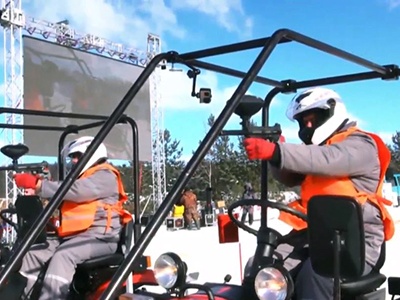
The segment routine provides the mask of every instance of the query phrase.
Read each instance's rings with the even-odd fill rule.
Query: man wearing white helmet
[[[25,295],[30,293],[44,264],[49,263],[44,277],[40,300],[61,299],[66,299],[77,265],[89,259],[111,254],[116,252],[122,225],[130,220],[130,214],[122,209],[122,205],[127,199],[122,183],[119,172],[107,162],[107,149],[102,143],[89,160],[81,172],[77,180],[73,183],[60,207],[61,221],[58,231],[59,239],[49,240],[47,245],[34,245],[27,253],[22,262],[20,274],[27,278],[27,285],[25,289]],[[36,194],[43,198],[52,198],[62,183],[38,179],[34,175],[27,174],[16,174],[14,178],[17,186],[26,189],[32,188],[36,190]],[[64,148],[62,154],[64,158],[66,170],[70,171],[86,151],[94,137],[81,137],[67,144]]]
[[[272,172],[277,180],[290,187],[301,185],[301,199],[290,204],[294,208],[305,213],[308,201],[313,195],[321,195],[338,194],[354,197],[363,207],[363,216],[365,232],[366,262],[365,273],[369,273],[375,265],[380,255],[381,247],[385,240],[391,239],[394,233],[394,223],[384,205],[392,204],[387,200],[382,198],[382,184],[390,159],[390,152],[384,143],[377,135],[360,130],[356,126],[356,122],[350,121],[342,100],[337,93],[329,89],[319,87],[309,89],[296,95],[291,102],[287,110],[287,116],[290,120],[299,122],[299,136],[304,144],[296,144],[284,143],[284,139],[277,143],[258,138],[246,138],[244,143],[248,157],[252,160],[257,159],[268,160],[272,168]],[[332,299],[333,281],[318,275],[313,271],[307,254],[304,250],[307,244],[306,222],[286,213],[280,213],[280,219],[294,228],[289,234],[288,244],[278,245],[277,252],[283,256],[285,267],[292,272],[295,282],[296,299]]]

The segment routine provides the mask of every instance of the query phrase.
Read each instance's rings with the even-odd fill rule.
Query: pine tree
[[[389,166],[388,170],[386,174],[388,180],[392,180],[394,174],[399,174],[400,172],[400,132],[396,130],[396,132],[392,137],[392,145],[388,145],[391,152],[391,162]]]
[[[237,163],[235,155],[234,144],[229,136],[219,136],[196,171],[190,182],[190,186],[200,195],[199,198],[205,199],[205,190],[210,186],[213,190],[213,199],[218,200],[222,199],[227,200],[231,200],[237,197],[237,179],[233,171]],[[209,127],[213,126],[215,119],[214,115],[211,114],[208,119],[207,123]]]
[[[176,140],[177,139],[172,139],[171,134],[169,130],[164,131],[165,155],[165,165],[166,189],[168,193],[172,187],[183,170],[185,163],[182,159],[182,155],[183,149],[180,145],[180,141]]]

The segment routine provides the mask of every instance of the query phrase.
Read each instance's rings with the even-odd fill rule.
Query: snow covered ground
[[[159,255],[165,252],[175,252],[186,262],[189,268],[189,272],[201,272],[198,280],[199,284],[208,281],[219,282],[223,282],[225,275],[230,274],[232,277],[231,283],[238,284],[241,282],[241,274],[248,258],[254,254],[256,243],[256,237],[239,229],[239,243],[223,244],[219,244],[217,226],[209,227],[202,227],[200,231],[195,230],[191,231],[186,230],[172,231],[168,231],[164,225],[159,230],[145,252],[146,255],[151,255],[153,264]],[[387,244],[387,254],[386,262],[381,272],[387,276],[400,276],[400,271],[396,262],[400,253],[400,208],[391,208],[390,211],[392,215],[397,222],[395,235]],[[270,214],[269,225],[282,233],[288,232],[290,229],[287,225],[276,219],[277,212]],[[260,226],[257,220],[252,227],[256,229]]]

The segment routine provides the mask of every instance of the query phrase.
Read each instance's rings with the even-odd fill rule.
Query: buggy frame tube
[[[102,300],[109,299],[114,296],[118,288],[129,274],[131,266],[137,261],[162,223],[173,205],[174,199],[188,181],[203,158],[216,139],[250,85],[254,80],[276,45],[284,41],[293,40],[363,66],[383,75],[387,78],[393,76],[391,69],[381,66],[342,50],[287,29],[281,29],[276,31],[268,38],[208,49],[179,55],[175,52],[162,53],[153,58],[109,117],[96,136],[86,152],[78,163],[76,168],[70,172],[55,194],[52,200],[36,221],[3,269],[0,273],[0,286],[4,283],[11,271],[20,261],[51,215],[61,202],[63,197],[91,156],[118,120],[119,115],[121,115],[155,68],[163,60],[176,63],[193,60],[204,57],[250,49],[259,47],[263,47],[258,56],[224,108],[190,160],[152,219],[115,274],[112,280],[100,299]],[[220,67],[213,65],[205,69],[218,72]]]
[[[262,110],[262,127],[269,126],[269,113],[270,105],[273,99],[276,95],[283,90],[280,88],[274,88],[267,94],[264,100],[264,104]],[[264,200],[268,200],[268,161],[262,159],[261,164],[261,187],[260,185],[261,199]],[[262,200],[261,205],[261,227],[267,227],[267,207]]]
[[[250,272],[248,276],[242,282],[243,286],[250,287],[254,285],[254,280],[259,270],[260,260],[263,256],[269,257],[273,255],[270,252],[274,250],[270,247],[266,241],[265,234],[268,227],[268,218],[267,220],[268,213],[267,211],[268,207],[265,200],[268,200],[268,161],[264,160],[261,160],[261,170],[260,185],[261,203],[260,201],[261,212],[260,227],[257,233],[257,245],[253,261],[250,267]],[[275,87],[266,95],[262,109],[262,127],[268,126],[269,122],[269,111],[270,105],[273,99],[276,95],[282,91],[282,88]]]
[[[69,125],[65,127],[53,127],[40,125],[12,124],[6,124],[0,123],[0,128],[14,128],[28,130],[58,131],[62,131],[58,144],[58,177],[60,181],[64,179],[64,175],[63,168],[64,168],[63,159],[61,154],[66,137],[70,134],[76,134],[80,131],[98,127],[104,124],[108,117],[107,116],[82,114],[56,112],[48,111],[40,111],[23,109],[7,108],[0,108],[0,114],[6,112],[13,114],[30,115],[39,115],[49,117],[70,117],[80,119],[101,120],[94,122],[88,123],[81,125]],[[118,123],[128,123],[132,129],[133,153],[133,162],[132,167],[134,182],[134,202],[135,206],[134,213],[135,218],[134,227],[134,241],[135,243],[141,233],[140,212],[139,187],[139,170],[140,166],[139,161],[139,134],[137,124],[134,119],[124,114],[119,119]]]
[[[151,60],[146,68],[142,72],[112,113],[96,135],[86,151],[78,162],[76,166],[66,177],[47,206],[36,220],[33,225],[22,240],[20,244],[18,244],[12,255],[0,273],[0,287],[5,283],[7,278],[15,267],[20,263],[27,251],[46,224],[54,212],[59,206],[68,190],[76,179],[83,168],[88,161],[119,119],[134,98],[150,76],[152,72],[163,59],[169,59],[170,57],[175,55],[175,53],[170,52],[168,53],[163,53],[156,56]]]
[[[282,92],[290,91],[294,91],[298,89],[316,86],[328,85],[344,83],[359,81],[375,79],[379,78],[384,79],[397,79],[400,74],[397,66],[389,65],[391,66],[387,66],[387,70],[388,74],[383,76],[382,74],[375,71],[364,72],[351,74],[347,75],[342,75],[330,77],[301,81],[297,81],[299,82],[289,80],[282,90]]]
[[[400,74],[398,67],[395,65],[386,65],[386,74],[384,75],[375,71],[364,72],[345,75],[341,75],[323,78],[319,78],[296,82],[295,88],[290,80],[280,82],[279,86],[277,81],[263,77],[257,76],[258,80],[253,80],[256,82],[271,85],[277,87],[281,87],[285,90],[290,90],[320,85],[334,84],[379,78],[384,79],[397,79]],[[70,113],[66,113],[42,111],[28,110],[9,108],[0,108],[0,113],[18,113],[30,115],[36,115],[56,117],[63,117],[83,119],[100,120],[107,120],[106,116],[83,115]],[[238,71],[199,61],[195,61],[193,65],[209,70],[219,72],[223,74],[239,77],[244,76],[245,72]],[[66,130],[64,127],[51,127],[39,125],[2,124],[0,124],[0,128],[35,130],[60,131]],[[24,111],[23,113],[19,111]]]
[[[181,59],[190,61],[196,59],[241,51],[248,50],[261,47],[270,42],[274,37],[279,36],[278,40],[274,40],[274,47],[280,43],[295,41],[308,46],[355,63],[382,74],[382,75],[386,74],[386,69],[383,67],[375,63],[330,45],[288,29],[279,29],[272,34],[271,37],[258,39],[239,43],[221,46],[197,51],[185,53],[180,55]]]
[[[105,120],[87,124],[81,125],[70,125],[66,127],[60,136],[58,144],[58,177],[60,181],[64,179],[64,169],[63,171],[64,166],[62,154],[62,152],[65,142],[66,137],[70,134],[78,134],[80,131],[89,129],[101,126],[103,125],[106,119]],[[120,123],[122,118],[126,118],[126,115],[123,115],[120,120]]]
[[[134,191],[134,214],[135,218],[134,223],[134,243],[137,242],[141,234],[140,208],[140,200],[139,187],[140,183],[139,181],[140,173],[139,150],[139,134],[137,124],[132,118],[126,116],[125,121],[132,127],[133,151],[133,165]]]
[[[13,129],[23,129],[27,130],[52,131],[57,131],[59,132],[64,130],[66,128],[64,127],[49,127],[41,125],[32,125],[14,124],[0,124],[0,128]]]
[[[105,123],[106,117],[104,120],[92,123],[81,125],[70,125],[66,127],[60,136],[58,144],[58,157],[59,179],[60,181],[64,179],[64,173],[63,167],[64,169],[63,159],[61,154],[65,143],[65,140],[69,134],[78,134],[80,131],[89,129],[101,126]],[[124,115],[123,114],[117,123],[127,123],[126,119],[130,117]],[[135,131],[130,122],[129,121],[130,126],[131,124],[133,135]],[[136,121],[132,120],[136,127]],[[135,138],[133,138],[133,141],[135,141]]]
[[[240,71],[233,69],[221,66],[215,65],[210,63],[197,60],[193,60],[188,63],[192,66],[198,67],[203,69],[212,70],[218,70],[218,73],[235,77],[241,78],[241,79],[245,76],[245,72]],[[281,87],[283,86],[281,82],[279,81],[260,76],[256,76],[256,77],[253,82],[269,85],[276,87]]]
[[[369,69],[377,72],[383,75],[387,73],[386,68],[371,61],[367,60],[348,52],[332,46],[294,31],[287,29],[281,29],[273,33],[281,36],[282,38],[286,38],[295,41],[313,48],[315,48],[332,55],[349,61],[365,67]]]
[[[297,82],[294,80],[285,80],[282,85],[285,88],[275,87],[265,96],[264,103],[262,110],[262,127],[266,127],[269,126],[269,111],[271,103],[274,97],[280,93],[285,92],[296,92],[297,89],[329,84],[336,84],[346,82],[366,80],[371,79],[382,78],[381,74],[375,71],[368,72],[359,73],[342,76],[338,76],[326,78]],[[262,255],[268,255],[270,254],[265,252],[268,251],[263,241],[264,240],[260,235],[264,233],[265,228],[267,228],[268,221],[267,220],[268,214],[266,205],[261,201],[261,216],[259,233],[257,236],[257,245],[255,257],[250,274],[255,274],[257,271],[258,258]],[[268,170],[269,168],[268,161],[262,160],[261,163],[261,183],[260,187],[261,193],[261,199],[264,200],[268,199]]]
[[[140,211],[139,178],[139,170],[140,166],[139,159],[139,133],[137,123],[130,117],[126,115],[123,115],[118,122],[123,123],[128,123],[132,129],[133,160],[132,169],[134,181],[133,193],[134,195],[134,214],[135,218],[134,223],[134,244],[137,241],[141,233]],[[60,180],[63,180],[64,174],[64,164],[63,159],[61,153],[64,146],[66,137],[72,133],[77,133],[83,128],[79,127],[71,128],[72,129],[63,132],[60,137],[58,145],[58,155],[59,177]],[[104,120],[99,122],[104,123]]]
[[[76,119],[97,120],[107,120],[109,116],[99,115],[80,114],[74,113],[59,112],[51,111],[34,110],[28,109],[22,109],[10,108],[0,107],[0,114],[6,113],[15,114],[30,115],[41,116],[50,117],[71,118]]]
[[[79,133],[79,129],[75,126],[68,126],[62,133],[60,136],[58,143],[58,177],[59,181],[63,180],[64,178],[64,161],[62,153],[63,147],[64,149],[65,140],[69,134],[77,134]]]
[[[109,300],[116,296],[118,288],[126,278],[131,267],[143,253],[170,210],[172,208],[174,200],[187,183],[197,167],[214,142],[239,103],[241,98],[245,93],[277,44],[283,39],[290,38],[304,44],[343,58],[364,66],[384,75],[387,75],[388,71],[386,68],[334,47],[286,29],[282,29],[277,31],[269,38],[258,56],[224,108],[188,163],[185,168],[164,200],[139,239],[116,272],[107,288],[99,300]],[[196,55],[183,54],[178,57],[183,60],[186,59],[197,59]],[[204,52],[200,54],[206,56]]]
[[[175,200],[179,193],[186,185],[196,169],[207,153],[215,141],[240,102],[242,98],[261,69],[272,52],[274,48],[282,38],[278,32],[269,38],[257,57],[231,97],[210,129],[187,164],[183,171],[162,203],[146,227],[138,241],[133,247],[117,270],[107,288],[99,300],[109,300],[116,296],[119,287],[127,277],[132,267],[143,253],[173,206]]]
[[[190,61],[190,60],[220,55],[237,52],[247,50],[251,50],[251,49],[264,47],[270,40],[272,36],[270,37],[262,38],[231,44],[200,50],[185,53],[180,55],[180,58],[186,61]],[[288,39],[284,38],[277,42],[280,43],[285,43],[292,41]]]

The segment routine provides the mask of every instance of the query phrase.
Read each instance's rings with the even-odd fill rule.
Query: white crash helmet
[[[307,144],[311,144],[320,145],[345,124],[349,120],[346,108],[340,96],[334,91],[330,89],[319,87],[314,87],[306,90],[296,95],[292,100],[287,109],[286,114],[291,121],[298,121],[300,126],[299,137]],[[314,128],[307,128],[303,126],[301,118],[304,113],[313,110],[319,110],[327,111],[325,117],[316,124]]]
[[[64,173],[66,174],[72,169],[73,165],[71,161],[70,155],[74,153],[79,153],[84,154],[91,143],[95,137],[88,136],[84,136],[74,140],[70,142],[64,147],[62,151],[62,155],[64,163]],[[107,159],[107,150],[104,144],[102,142],[82,170],[80,174],[81,174],[91,167],[93,165],[102,159]]]

